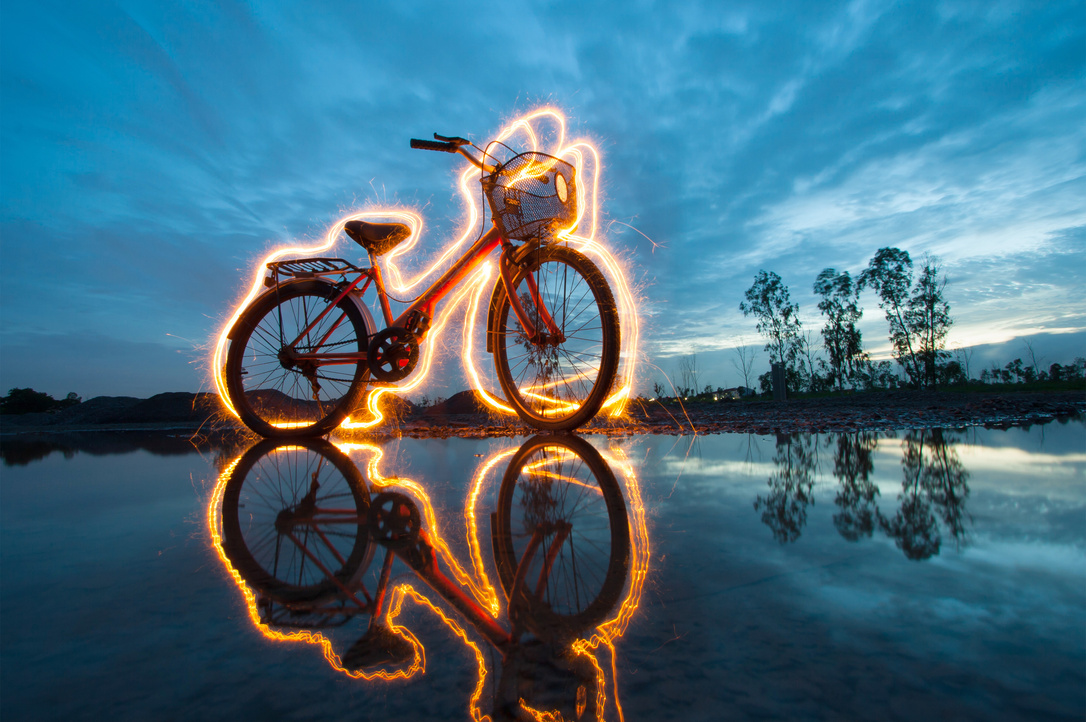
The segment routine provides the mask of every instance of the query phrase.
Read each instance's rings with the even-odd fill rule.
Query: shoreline
[[[602,416],[576,431],[580,434],[615,436],[743,433],[762,435],[793,433],[853,433],[861,431],[888,431],[921,428],[1009,427],[1039,424],[1086,414],[1086,391],[1008,392],[903,391],[899,390],[781,401],[753,400],[718,402],[663,403],[638,399],[631,401],[623,418],[613,420]],[[338,430],[336,436],[377,438],[473,438],[529,436],[538,432],[514,418],[494,415],[482,410],[467,391],[440,405],[428,408],[407,408],[377,427],[362,431]],[[75,418],[70,420],[33,418],[0,417],[0,437],[12,442],[21,436],[51,437],[92,433],[149,433],[190,438],[256,437],[235,420],[225,419],[206,397],[187,406],[188,419],[176,418],[162,421],[132,420],[98,424]]]

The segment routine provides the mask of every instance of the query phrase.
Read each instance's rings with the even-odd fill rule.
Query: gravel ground
[[[843,432],[921,428],[958,428],[970,426],[1005,427],[1042,423],[1086,413],[1086,392],[1006,393],[976,393],[894,391],[890,392],[855,394],[780,402],[753,400],[710,403],[663,404],[641,400],[631,404],[627,418],[617,420],[599,419],[580,429],[580,433],[614,435],[748,433],[753,434]],[[469,436],[473,437],[523,435],[526,428],[515,421],[493,419],[484,414],[416,414],[404,418],[398,425],[399,434],[415,437]]]

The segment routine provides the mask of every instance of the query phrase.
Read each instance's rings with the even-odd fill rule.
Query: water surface
[[[244,451],[112,440],[107,445],[59,443],[33,452],[4,437],[0,503],[0,713],[4,719],[269,719],[353,717],[373,720],[502,717],[501,697],[522,694],[535,710],[630,719],[915,719],[926,715],[964,719],[1082,719],[1086,704],[1086,429],[1079,421],[1020,429],[829,435],[588,438],[620,486],[630,542],[618,590],[558,643],[536,607],[515,649],[503,659],[483,633],[428,585],[403,557],[394,557],[388,589],[410,585],[395,619],[425,650],[425,672],[392,681],[354,679],[342,668],[371,621],[366,614],[346,615],[336,629],[304,628],[317,617],[294,606],[289,617],[260,619],[259,590],[234,577],[207,522],[222,514],[218,497]],[[501,481],[524,439],[476,440],[449,439],[346,446],[331,451],[347,459],[373,501],[382,490],[399,491],[419,510],[422,531],[445,542],[445,551],[469,581],[457,581],[449,563],[442,567],[472,601],[498,599],[497,625],[509,629],[508,594],[494,552],[491,513],[501,511]],[[577,543],[588,585],[608,586],[608,517],[598,492],[572,528],[590,530]],[[520,475],[552,470],[591,486],[591,468],[576,459],[551,467],[532,456]],[[305,481],[314,469],[266,462],[308,455],[284,450],[261,453],[261,464]],[[523,492],[511,497],[513,525],[551,503]],[[375,580],[388,546],[373,542],[367,578]],[[576,656],[560,652],[578,639],[596,644]],[[387,672],[405,669],[403,659],[384,662]]]

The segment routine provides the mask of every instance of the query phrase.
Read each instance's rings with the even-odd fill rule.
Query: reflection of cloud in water
[[[969,445],[959,445],[954,447],[971,471],[982,472],[1016,473],[1031,476],[1043,477],[1050,480],[1053,476],[1081,478],[1086,467],[1086,453],[1075,453],[1059,455],[1041,452],[1033,452],[1018,448],[1004,447],[995,448]]]
[[[662,466],[662,474],[669,475],[692,477],[709,477],[714,479],[741,480],[754,479],[762,482],[766,476],[773,473],[777,467],[772,461],[761,461],[751,462],[738,460],[718,459],[680,458],[668,457]]]
[[[978,535],[975,545],[965,550],[962,555],[973,562],[985,563],[994,567],[1015,569],[1028,568],[1035,571],[1050,573],[1058,576],[1083,577],[1086,566],[1086,549],[1070,547],[1066,545],[1034,540],[1018,542]]]

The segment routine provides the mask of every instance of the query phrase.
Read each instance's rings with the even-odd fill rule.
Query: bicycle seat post
[[[373,249],[367,249],[371,266],[371,276],[374,280],[385,320],[385,327],[391,326],[393,322],[393,318],[380,267],[377,261],[377,256]]]

